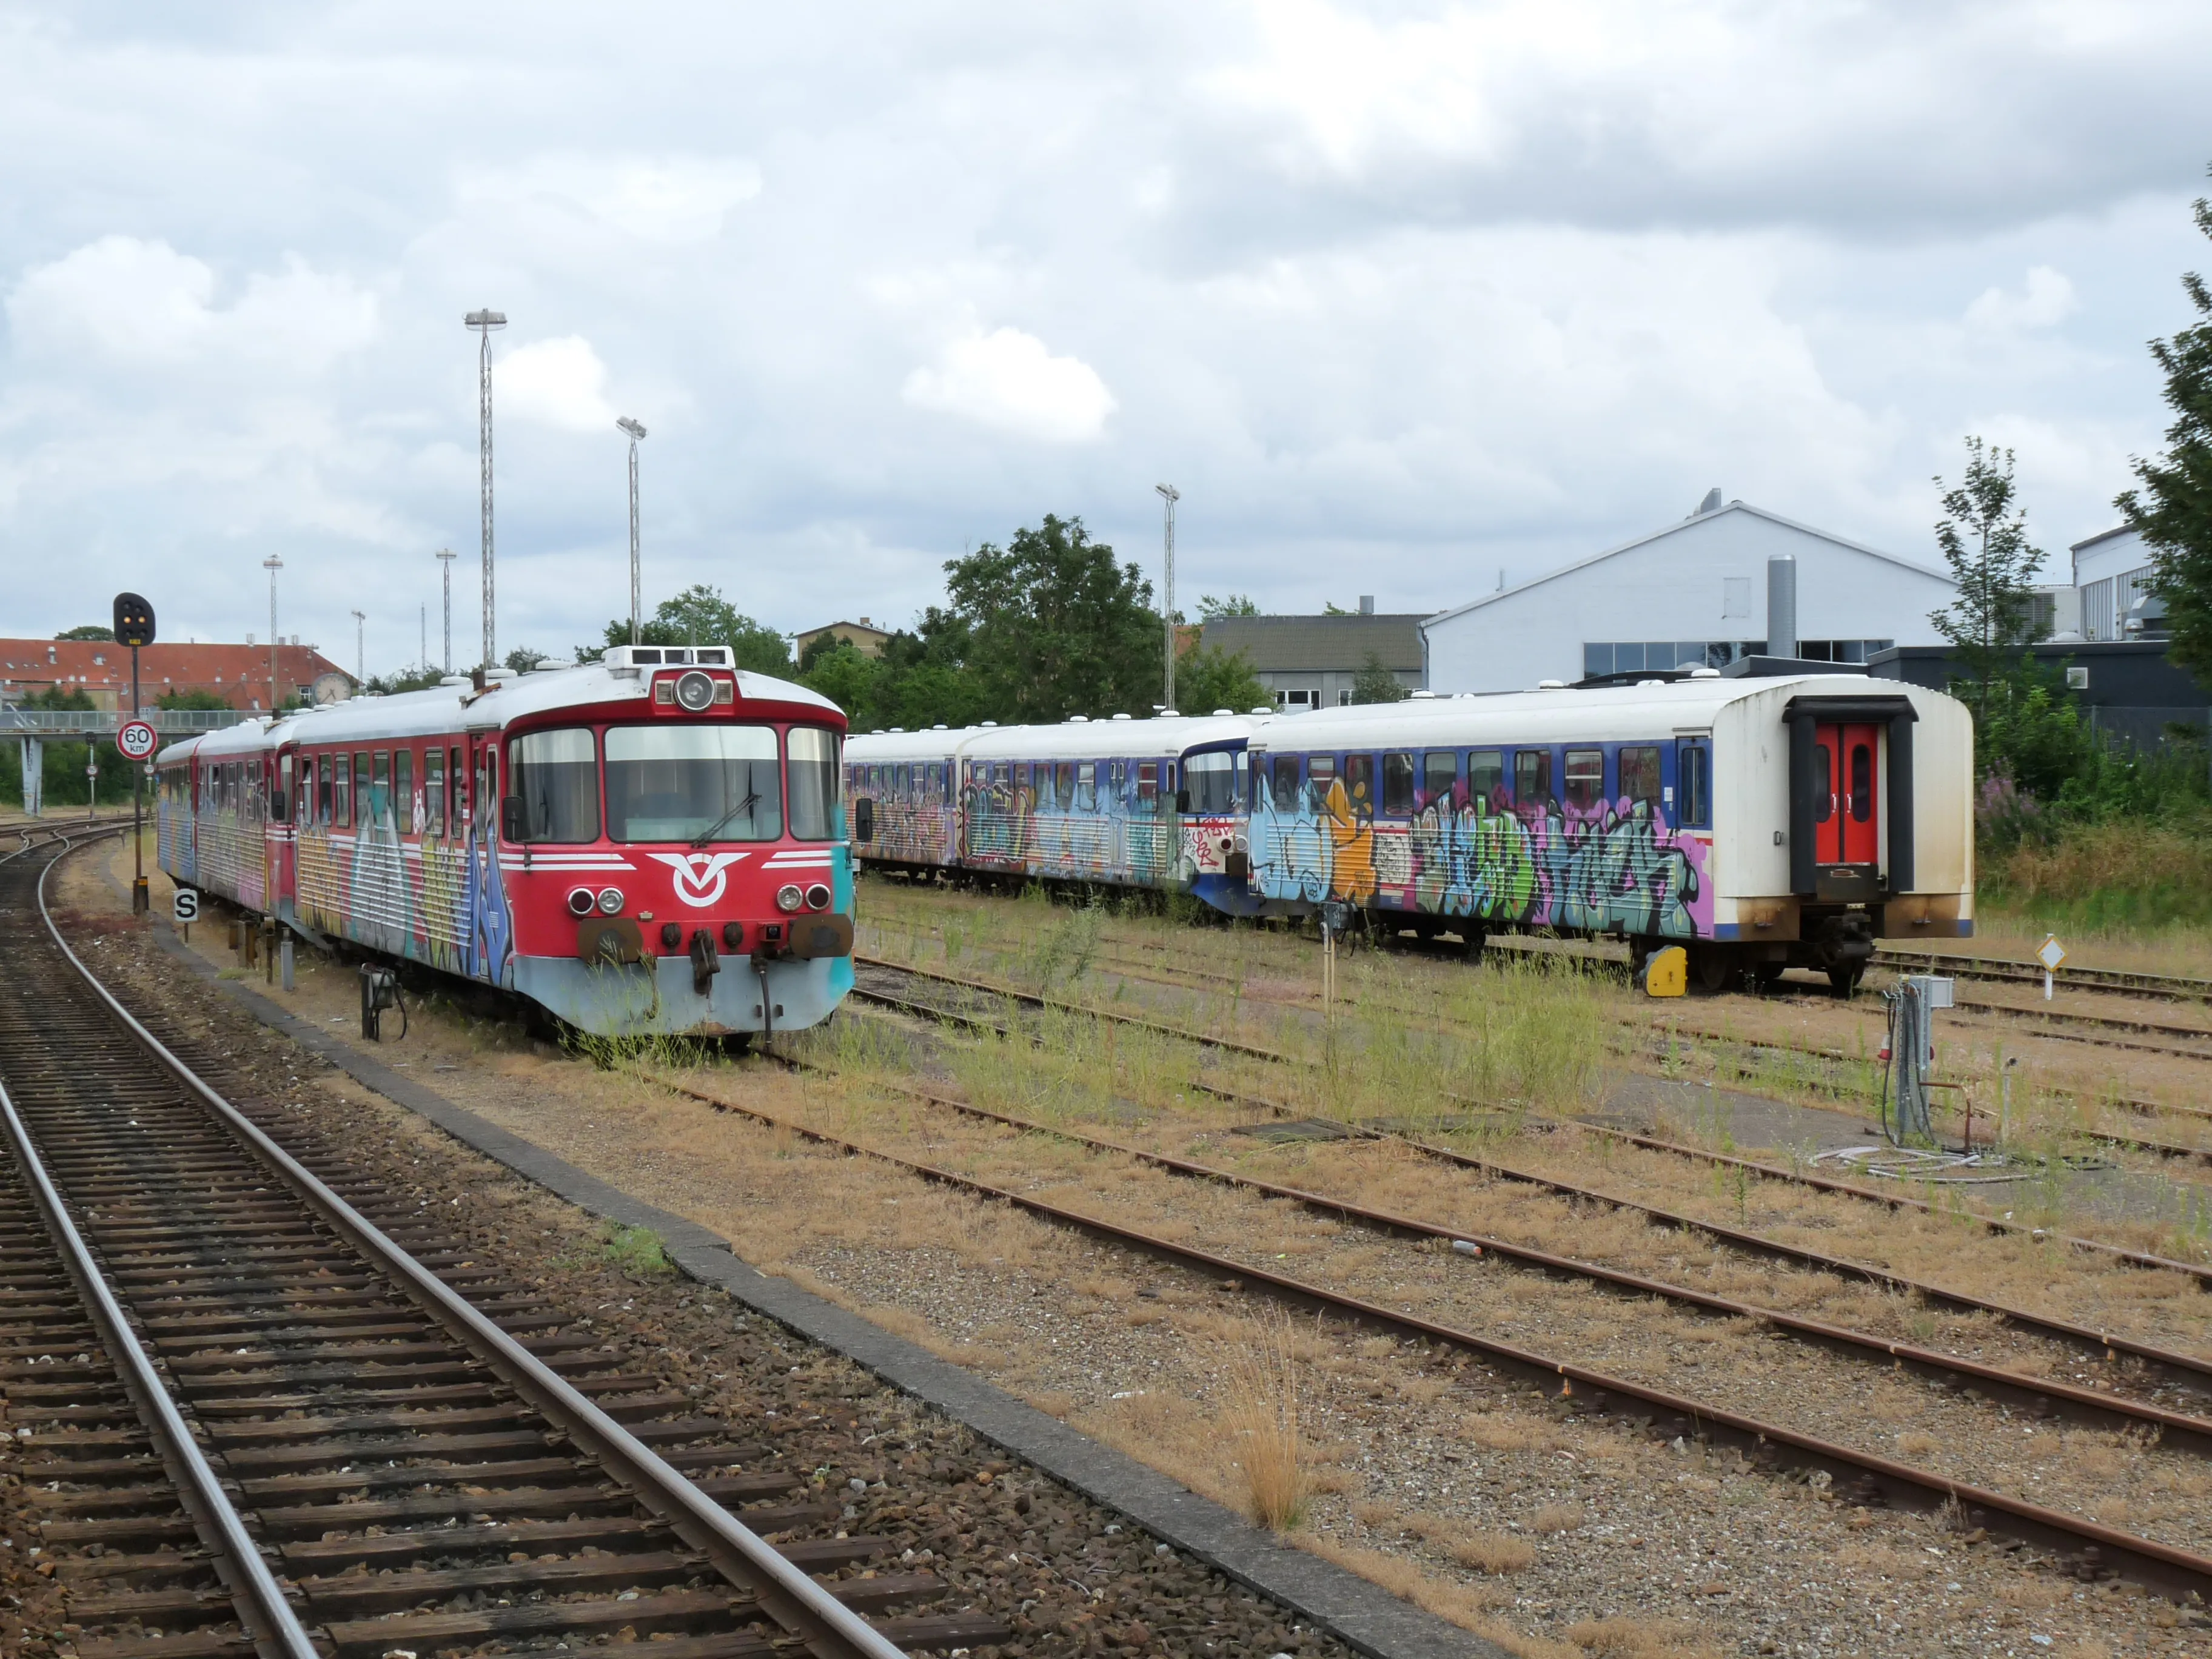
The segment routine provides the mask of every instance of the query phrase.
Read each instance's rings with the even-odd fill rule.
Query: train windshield
[[[1234,758],[1228,751],[1211,751],[1188,756],[1184,766],[1186,784],[1191,796],[1191,811],[1195,813],[1210,814],[1227,813],[1235,811]]]
[[[532,732],[516,738],[509,744],[510,788],[522,802],[521,841],[537,842],[590,842],[599,838],[598,776],[592,732],[586,727]],[[403,764],[411,757],[402,750]]]
[[[800,840],[831,840],[836,826],[838,735],[824,728],[793,727],[787,739],[792,836]],[[907,769],[902,767],[902,794]]]
[[[750,842],[777,839],[782,831],[782,807],[775,731],[768,726],[620,726],[606,731],[605,744],[608,835],[615,842]]]

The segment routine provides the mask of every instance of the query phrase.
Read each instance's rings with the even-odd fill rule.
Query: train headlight
[[[621,889],[611,886],[599,891],[597,901],[598,907],[603,914],[611,916],[618,915],[622,909],[624,902],[624,896]]]
[[[808,886],[805,895],[805,902],[810,908],[818,911],[827,909],[831,902],[832,896],[830,890],[826,884],[817,883]]]
[[[775,900],[778,908],[785,913],[795,913],[802,908],[804,899],[800,888],[796,885],[787,884],[778,890]]]
[[[676,682],[675,695],[678,704],[687,711],[695,714],[704,712],[711,707],[714,700],[714,687],[712,678],[693,670],[684,674]]]
[[[578,888],[571,891],[567,896],[567,905],[571,913],[579,917],[588,916],[592,911],[596,903],[595,896],[588,888]]]

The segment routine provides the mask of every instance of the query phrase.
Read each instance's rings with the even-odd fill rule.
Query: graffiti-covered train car
[[[1626,938],[1638,957],[1671,942],[1686,946],[1695,976],[1714,989],[1743,971],[1770,980],[1790,966],[1818,967],[1846,990],[1862,973],[1877,938],[1961,938],[1972,933],[1972,726],[1965,707],[1941,692],[1855,675],[1726,678],[1705,670],[1676,681],[1408,702],[1326,711],[1272,722],[1252,737],[1251,884],[1260,898],[1297,908],[1335,899],[1425,934],[1456,934],[1474,950],[1492,930],[1535,929]]]
[[[1245,861],[1249,788],[1244,745],[1267,717],[1219,714],[1201,717],[1075,719],[1059,723],[870,734],[853,738],[847,752],[847,788],[856,809],[856,854],[870,866],[909,871],[941,870],[1020,879],[1182,890],[1240,915],[1255,908]]]
[[[161,865],[181,884],[212,890],[318,943],[334,939],[515,992],[592,1033],[739,1033],[806,1026],[825,1018],[851,987],[852,893],[839,783],[842,715],[803,687],[732,669],[727,647],[611,649],[603,663],[516,675],[499,669],[416,693],[356,700],[176,744],[159,756]]]

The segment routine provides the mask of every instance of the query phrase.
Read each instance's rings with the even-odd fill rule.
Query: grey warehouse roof
[[[1420,629],[1425,612],[1308,616],[1242,616],[1209,618],[1203,626],[1202,647],[1243,653],[1257,672],[1353,672],[1364,667],[1371,652],[1391,671],[1419,672],[1425,659]]]

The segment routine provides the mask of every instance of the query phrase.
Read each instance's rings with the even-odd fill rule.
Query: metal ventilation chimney
[[[1371,616],[1375,614],[1375,600],[1373,595],[1360,595],[1358,600],[1358,614],[1364,616]]]
[[[1796,607],[1796,565],[1793,556],[1771,556],[1767,562],[1767,602],[1768,617],[1765,655],[1777,658],[1795,659],[1799,653]]]

